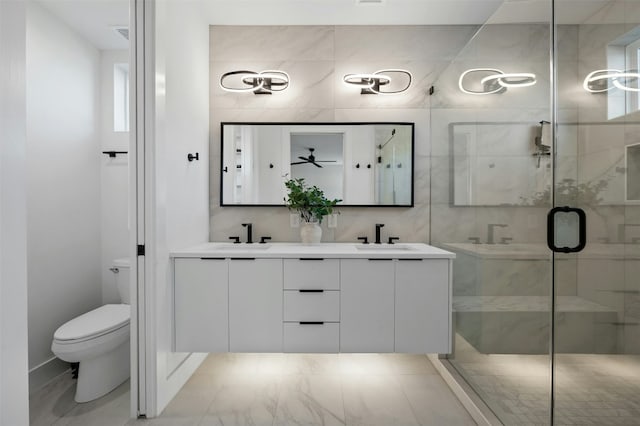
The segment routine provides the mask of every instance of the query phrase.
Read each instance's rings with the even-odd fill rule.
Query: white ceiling
[[[444,25],[498,23],[545,22],[550,20],[550,0],[383,0],[381,4],[358,4],[356,0],[165,0],[172,1],[201,3],[208,23],[214,25]],[[127,49],[128,42],[114,31],[113,26],[128,26],[128,0],[35,0],[100,49]],[[574,24],[607,20],[625,20],[623,0],[565,0],[557,2],[557,23]],[[618,7],[622,12],[614,13]]]
[[[129,0],[35,0],[51,13],[56,16],[98,48],[103,50],[114,49],[128,49],[128,41],[113,30],[113,26],[129,26]]]

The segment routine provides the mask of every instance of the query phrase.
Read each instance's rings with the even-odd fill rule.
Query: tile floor
[[[596,425],[600,426],[623,425],[640,425],[640,356],[634,355],[592,354],[557,354],[556,359],[556,410],[555,424],[559,426],[570,425]],[[456,358],[451,362],[505,425],[531,426],[549,424],[549,396],[550,376],[549,355],[537,355],[482,354],[457,334],[456,339]]]
[[[382,426],[407,425],[463,426],[475,423],[438,374],[426,356],[399,354],[211,354],[158,418],[147,420],[130,420],[128,382],[101,399],[85,404],[76,404],[73,400],[74,382],[66,374],[31,397],[31,425],[135,426],[139,425],[166,426],[253,425],[378,425]]]

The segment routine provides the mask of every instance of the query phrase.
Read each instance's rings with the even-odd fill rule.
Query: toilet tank
[[[114,273],[116,283],[117,287],[118,293],[121,299],[121,303],[126,304],[130,304],[130,258],[122,258],[120,259],[116,259],[113,261],[113,265],[111,269]]]

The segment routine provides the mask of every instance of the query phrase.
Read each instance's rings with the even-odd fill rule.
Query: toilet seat
[[[128,327],[130,319],[130,306],[125,304],[108,304],[88,312],[69,321],[58,328],[54,335],[54,341],[61,344],[77,343],[94,339],[124,327]]]

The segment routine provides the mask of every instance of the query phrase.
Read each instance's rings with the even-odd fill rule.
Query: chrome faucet
[[[252,223],[243,223],[242,226],[247,228],[247,242],[248,244],[252,244],[253,243],[252,238]]]
[[[375,244],[381,244],[381,228],[384,227],[384,224],[377,223],[375,226]]]
[[[488,229],[487,244],[495,244],[494,237],[494,228],[497,227],[505,228],[509,225],[505,224],[488,224]]]
[[[640,227],[640,224],[628,223],[624,223],[622,224],[618,224],[617,231],[618,242],[622,243],[626,243],[625,234],[626,227]]]

